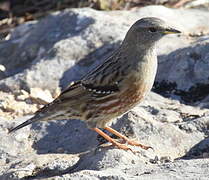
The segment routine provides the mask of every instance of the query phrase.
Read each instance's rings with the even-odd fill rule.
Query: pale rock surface
[[[209,121],[209,109],[201,109],[182,104],[175,100],[170,100],[154,93],[150,94],[143,103],[113,122],[112,127],[134,139],[138,139],[141,143],[152,146],[154,150],[150,149],[146,151],[136,147],[131,147],[135,154],[130,151],[119,150],[106,144],[99,148],[96,133],[86,128],[85,124],[78,120],[68,120],[36,123],[21,130],[11,135],[7,135],[7,128],[24,121],[27,117],[9,121],[2,119],[0,123],[1,140],[0,147],[1,157],[0,164],[4,164],[0,170],[1,174],[0,179],[6,180],[23,178],[36,179],[40,178],[49,179],[93,179],[109,178],[116,179],[135,179],[144,178],[165,179],[169,177],[175,179],[187,177],[192,178],[209,176],[207,169],[209,160],[207,156],[209,143],[207,138]],[[173,117],[171,122],[169,117]],[[197,158],[201,160],[193,160]]]
[[[90,9],[72,9],[54,13],[43,19],[25,24],[14,29],[10,39],[0,44],[0,64],[6,68],[1,74],[0,89],[4,91],[11,91],[19,102],[30,97],[30,89],[39,87],[43,90],[48,89],[54,98],[57,91],[58,86],[64,87],[71,81],[79,78],[109,55],[118,46],[131,24],[139,18],[147,16],[156,16],[166,20],[183,30],[184,34],[179,36],[173,35],[165,37],[158,45],[159,67],[157,78],[158,83],[154,90],[173,99],[169,99],[155,93],[150,93],[148,97],[139,105],[113,122],[112,127],[131,138],[136,139],[143,144],[152,146],[154,150],[150,149],[146,151],[136,147],[131,147],[135,153],[118,149],[107,144],[100,148],[97,134],[86,127],[85,123],[78,120],[67,120],[35,123],[12,134],[7,134],[7,129],[13,127],[31,117],[27,116],[11,120],[0,118],[0,180],[32,179],[60,180],[69,179],[76,180],[119,179],[123,180],[136,179],[158,179],[162,180],[173,179],[209,179],[209,158],[209,142],[208,138],[209,130],[209,112],[207,102],[208,96],[207,92],[184,96],[186,91],[195,92],[193,87],[205,87],[208,83],[208,50],[209,12],[197,10],[171,9],[160,6],[151,6],[131,11],[100,12]],[[196,102],[193,106],[183,104],[190,99]],[[22,94],[15,94],[19,90]],[[167,85],[171,83],[171,88]]]

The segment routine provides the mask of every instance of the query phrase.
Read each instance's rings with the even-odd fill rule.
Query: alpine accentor
[[[130,140],[125,136],[113,129],[105,125],[113,119],[125,113],[138,104],[150,90],[152,88],[156,73],[157,67],[157,57],[155,51],[155,43],[166,34],[179,33],[181,32],[167,25],[163,20],[152,17],[147,18],[143,18],[134,23],[127,33],[124,40],[119,48],[101,64],[80,80],[72,83],[52,102],[46,105],[35,113],[35,116],[9,131],[11,132],[37,121],[42,121],[66,119],[79,119],[86,122],[89,128],[90,128],[98,133],[114,145],[122,149],[128,150],[130,148],[123,144],[116,141],[99,129],[102,128],[121,138],[126,142],[131,145],[139,146],[144,149],[150,148],[135,141]]]

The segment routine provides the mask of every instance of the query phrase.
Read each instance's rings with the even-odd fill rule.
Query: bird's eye
[[[157,29],[152,27],[150,27],[149,29],[150,33],[151,31],[152,33],[157,31]]]

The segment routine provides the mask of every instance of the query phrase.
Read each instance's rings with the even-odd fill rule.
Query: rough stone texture
[[[72,80],[78,79],[109,55],[113,50],[119,46],[119,42],[123,39],[125,34],[130,26],[137,20],[142,17],[149,16],[156,16],[164,19],[179,28],[186,34],[198,35],[202,33],[204,34],[209,32],[209,27],[208,23],[209,13],[203,11],[193,10],[173,10],[160,6],[151,6],[131,11],[104,12],[100,12],[90,9],[73,9],[60,12],[54,13],[43,19],[38,22],[34,21],[20,26],[14,30],[9,40],[0,44],[0,63],[7,69],[2,76],[3,81],[0,81],[0,89],[7,90],[23,89],[27,90],[33,87],[39,87],[43,89],[48,89],[54,92],[58,85],[64,87]],[[178,50],[181,48],[187,48],[192,41],[193,47],[202,46],[207,42],[201,38],[197,40],[197,38],[192,38],[188,36],[181,35],[181,38],[172,35],[164,38],[159,44],[159,55],[166,55],[170,53],[169,59],[177,58],[180,63],[185,61],[184,50]],[[175,81],[178,89],[187,89],[196,84],[196,81],[187,78],[187,69],[191,66],[196,66],[193,58],[187,59],[189,66],[185,66],[185,71],[179,74],[175,73],[171,76],[161,76],[161,73],[158,73],[157,80],[162,82],[162,80]],[[166,74],[168,68],[163,68],[170,65],[170,61],[166,62],[167,58],[160,57],[160,65]],[[207,63],[203,60],[207,58],[207,51],[200,47],[203,51],[199,65]],[[208,82],[208,76],[201,77],[201,82]],[[192,54],[194,48],[189,48],[187,52]],[[173,69],[179,71],[179,63]],[[176,49],[178,52],[178,57],[175,57],[177,53],[172,54]],[[189,82],[184,85],[182,87],[182,82]]]
[[[52,96],[49,90],[43,90],[39,88],[31,88],[29,94],[27,91],[23,90],[17,91],[14,93],[8,93],[1,91],[0,92],[0,117],[3,117],[7,119],[14,119],[14,118],[26,115],[33,114],[40,108],[44,105],[51,102],[55,98],[52,98]]]
[[[165,83],[173,85],[173,89],[177,89],[183,91],[189,92],[190,96],[184,98],[189,98],[194,100],[201,100],[198,98],[202,98],[200,94],[195,97],[195,92],[202,90],[202,96],[208,96],[209,91],[205,90],[204,92],[204,88],[208,88],[209,80],[208,82],[209,76],[208,71],[209,67],[208,58],[209,60],[209,55],[208,51],[209,47],[209,36],[203,36],[196,41],[192,43],[189,47],[182,48],[174,51],[166,56],[162,54],[161,59],[158,70],[158,75],[156,79],[159,83]],[[182,96],[184,94],[178,93]]]
[[[143,103],[121,117],[111,126],[132,138],[140,140],[143,144],[150,145],[154,148],[146,151],[136,147],[131,147],[136,153],[117,149],[108,145],[102,147],[98,147],[97,134],[86,128],[85,124],[77,120],[66,120],[33,124],[32,127],[27,127],[11,135],[7,135],[7,128],[19,123],[29,117],[22,118],[8,122],[2,119],[0,123],[1,141],[0,147],[1,155],[0,164],[4,165],[0,170],[1,174],[0,179],[6,180],[19,179],[25,177],[32,179],[44,178],[45,179],[63,179],[67,178],[72,179],[124,179],[137,178],[146,179],[152,178],[159,179],[165,179],[170,178],[177,179],[186,177],[195,178],[208,177],[208,148],[209,144],[207,139],[204,138],[208,135],[209,113],[209,109],[200,109],[190,106],[182,104],[175,100],[170,100],[151,92]],[[197,158],[201,160],[192,160]]]
[[[160,179],[164,180],[171,179],[209,179],[208,169],[209,165],[209,142],[208,138],[209,118],[207,85],[208,81],[208,38],[209,26],[208,21],[209,13],[197,10],[174,10],[159,6],[151,6],[131,11],[101,12],[90,9],[73,9],[55,13],[37,22],[31,22],[20,26],[13,31],[9,40],[0,44],[0,62],[7,70],[1,72],[0,87],[2,91],[10,91],[14,93],[22,88],[28,91],[32,88],[50,89],[51,93],[56,94],[58,86],[65,87],[68,82],[79,78],[109,55],[117,47],[131,24],[136,20],[145,16],[156,16],[166,19],[184,31],[184,35],[178,36],[172,35],[165,38],[158,44],[159,66],[155,90],[164,95],[172,97],[172,100],[151,92],[144,102],[112,123],[112,127],[133,139],[137,139],[143,144],[152,146],[154,150],[150,149],[146,151],[136,147],[131,147],[135,153],[128,151],[119,150],[106,144],[99,146],[100,140],[96,133],[86,128],[85,124],[78,120],[67,120],[36,123],[22,129],[11,135],[7,135],[7,129],[26,120],[29,116],[21,117],[14,120],[0,119],[0,180],[30,179],[47,179],[54,180],[70,179],[74,180],[81,179],[87,180],[102,179],[128,179]],[[190,99],[197,99],[192,105],[185,105],[182,100],[188,101]],[[16,95],[16,100],[24,99],[24,96]]]

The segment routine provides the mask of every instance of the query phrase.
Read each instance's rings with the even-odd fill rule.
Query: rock
[[[162,6],[149,6],[142,8],[129,11],[118,11],[106,12],[98,11],[86,8],[82,9],[72,9],[54,13],[41,20],[27,23],[18,27],[13,31],[9,40],[1,43],[0,48],[0,62],[6,69],[5,74],[0,82],[0,89],[6,91],[14,91],[18,89],[23,89],[28,91],[32,88],[38,87],[42,89],[48,89],[53,93],[59,86],[63,88],[71,81],[79,79],[92,68],[105,59],[114,49],[118,47],[129,27],[138,19],[145,16],[156,16],[164,19],[177,27],[183,31],[185,36],[178,37],[174,35],[166,36],[159,44],[158,52],[160,56],[159,61],[160,70],[170,65],[173,57],[177,57],[179,62],[183,62],[186,49],[193,51],[193,47],[189,47],[191,42],[199,47],[199,51],[203,51],[199,66],[202,66],[203,63],[202,59],[207,59],[207,54],[202,46],[207,42],[202,38],[187,36],[192,33],[195,36],[200,33],[204,34],[208,33],[209,26],[207,22],[209,17],[209,13],[197,10],[169,9]],[[196,85],[197,81],[192,80],[192,78],[187,81],[188,78],[186,69],[184,74],[180,73],[182,81],[176,74],[176,78],[167,77],[158,72],[157,79],[159,82],[166,81],[175,81],[177,88],[181,90],[186,90]],[[199,81],[207,83],[207,74]],[[192,65],[194,65],[194,60],[190,58],[186,60]],[[184,51],[176,50],[181,48],[186,48]],[[183,87],[180,81],[186,82]],[[169,57],[163,55],[171,54]],[[175,70],[179,70],[176,66]],[[4,79],[6,75],[8,78]]]
[[[0,64],[0,71],[4,72],[6,69],[3,65]]]
[[[17,116],[22,116],[27,114],[31,114],[35,112],[40,106],[40,105],[29,103],[31,102],[28,98],[28,93],[27,93],[23,90],[17,93],[16,91],[16,95],[14,94],[2,92],[0,90],[0,117],[4,117],[9,119],[19,117]],[[16,98],[15,96],[17,96],[17,100]],[[23,93],[25,94],[22,94]]]
[[[200,9],[208,10],[209,8],[209,2],[206,0],[196,0],[189,2],[189,1],[183,6],[186,8],[195,8],[199,9],[202,8]]]
[[[43,90],[39,88],[31,88],[30,91],[30,98],[34,101],[36,102],[34,103],[43,104],[47,104],[53,101],[52,95],[51,94],[49,90]]]
[[[154,93],[150,93],[143,103],[113,122],[112,127],[131,138],[137,139],[143,144],[152,146],[154,150],[143,150],[138,147],[131,147],[135,152],[120,150],[114,147],[108,145],[102,147],[98,147],[97,134],[86,127],[84,123],[78,120],[67,120],[35,123],[30,127],[28,126],[12,134],[7,135],[7,128],[24,121],[30,117],[20,118],[12,121],[0,120],[0,127],[1,137],[0,144],[0,150],[2,158],[0,163],[4,164],[4,168],[0,168],[2,175],[0,179],[5,179],[10,180],[24,178],[39,179],[37,178],[52,179],[79,179],[106,178],[119,179],[123,177],[124,179],[154,177],[158,174],[158,177],[166,178],[174,176],[179,177],[193,177],[194,173],[190,171],[199,172],[197,177],[203,177],[206,170],[207,158],[202,162],[191,159],[198,157],[204,158],[207,157],[209,143],[205,138],[208,133],[209,113],[209,109],[200,109],[187,105],[182,104],[175,100],[168,99]],[[168,114],[175,114],[172,121],[165,118]],[[198,169],[192,169],[199,163]],[[161,113],[161,109],[164,109],[165,113]],[[182,176],[182,170],[186,171]],[[190,164],[185,158],[189,159]]]
[[[31,88],[29,94],[27,91],[23,90],[18,90],[13,93],[8,93],[0,91],[0,115],[1,117],[10,118],[8,119],[14,118],[25,115],[32,114],[36,111],[41,107],[46,104],[51,102],[55,98],[52,98],[52,96],[49,90],[43,90],[39,88]]]
[[[28,92],[24,90],[20,90],[20,93],[16,94],[16,99],[20,101],[24,101],[29,98],[29,93]]]
[[[208,80],[209,74],[207,74],[209,66],[208,60],[209,37],[205,36],[204,38],[200,38],[197,42],[193,43],[188,47],[177,50],[171,53],[167,57],[163,56],[161,59],[156,80],[159,84],[159,87],[164,87],[170,88],[169,92],[171,92],[177,95],[180,95],[184,101],[189,102],[193,102],[198,101],[204,99],[208,95],[209,91],[207,90],[209,81]]]
[[[209,13],[198,10],[170,9],[160,6],[149,6],[131,11],[119,11],[105,12],[93,10],[88,8],[80,9],[72,9],[54,13],[41,20],[27,23],[16,28],[11,34],[9,40],[0,43],[0,64],[4,66],[6,70],[1,74],[0,89],[0,116],[6,118],[0,118],[0,180],[29,179],[158,179],[201,179],[209,176],[208,169],[208,145],[209,110],[203,107],[207,107],[208,61],[208,38],[207,34],[209,27],[208,23]],[[9,121],[8,117],[27,114],[25,109],[31,106],[38,109],[41,103],[50,102],[57,94],[60,85],[63,89],[70,82],[79,78],[110,55],[113,50],[118,47],[127,30],[133,22],[144,16],[155,16],[163,18],[183,30],[185,35],[177,36],[173,35],[165,37],[158,45],[159,67],[154,90],[170,98],[166,98],[155,93],[150,93],[148,97],[139,105],[113,122],[112,127],[129,137],[154,148],[146,151],[137,147],[130,147],[135,152],[120,150],[107,144],[100,146],[99,138],[95,132],[87,128],[85,123],[78,120],[70,120],[38,122],[24,128],[12,134],[8,134],[8,129],[30,118],[32,116],[25,116]],[[184,102],[192,102],[196,100],[194,106],[184,104]],[[17,111],[24,111],[18,115]]]

